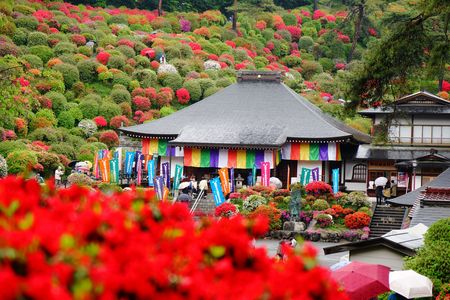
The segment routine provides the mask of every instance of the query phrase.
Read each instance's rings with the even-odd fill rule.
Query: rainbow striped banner
[[[148,154],[152,155],[157,152],[159,156],[183,156],[183,148],[181,147],[169,147],[168,142],[168,140],[156,139],[143,139],[142,142],[142,154],[146,155]]]
[[[259,168],[261,163],[265,161],[270,163],[270,168],[272,168],[279,162],[278,151],[266,150],[243,150],[221,149],[201,149],[184,147],[184,166],[197,167],[231,168],[242,169],[252,169],[255,164]]]
[[[286,143],[282,148],[282,159],[289,160],[314,161],[339,161],[343,158],[341,158],[340,143]]]

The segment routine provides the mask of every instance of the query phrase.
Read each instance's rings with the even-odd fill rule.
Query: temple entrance
[[[290,173],[289,177],[295,177],[297,176],[297,168],[298,162],[294,160],[281,160],[281,161],[276,168],[276,177],[280,179],[281,180],[283,184],[283,188],[287,188],[287,184],[289,179],[291,178],[288,178],[288,167],[289,165]]]

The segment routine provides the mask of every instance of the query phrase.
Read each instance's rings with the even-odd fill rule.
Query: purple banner
[[[139,186],[141,185],[142,177],[142,160],[144,159],[144,155],[140,154],[137,155],[136,165],[137,181],[137,185]]]
[[[219,149],[211,149],[210,152],[210,166],[216,168],[218,168],[219,164]]]
[[[141,161],[141,156],[142,152],[140,151],[136,151],[135,153],[134,162],[135,170],[137,175],[138,165],[138,161]]]
[[[163,176],[165,186],[170,190],[170,174],[169,167],[170,169],[169,162],[164,162],[166,163],[162,163],[162,178]]]
[[[312,173],[312,177],[313,181],[319,181],[319,169],[317,166],[315,169],[314,167],[311,171]]]
[[[328,159],[328,144],[326,143],[322,143],[324,144],[319,144],[319,160],[323,161],[327,161]]]
[[[261,182],[263,186],[269,186],[270,184],[270,163],[268,162],[262,162],[261,165]]]
[[[163,199],[164,187],[164,178],[161,176],[156,176],[154,179],[154,188],[156,193],[159,200],[161,200]]]
[[[230,180],[231,184],[230,188],[231,192],[235,192],[235,183],[234,172],[234,168],[231,168],[230,171]]]
[[[264,151],[255,151],[255,162],[256,168],[261,168],[261,164],[264,160]],[[255,177],[254,182],[256,182],[256,178]]]

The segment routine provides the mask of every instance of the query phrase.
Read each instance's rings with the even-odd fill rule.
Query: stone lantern
[[[243,186],[244,178],[241,177],[241,174],[237,174],[239,175],[235,178],[235,185],[236,189],[241,189]]]

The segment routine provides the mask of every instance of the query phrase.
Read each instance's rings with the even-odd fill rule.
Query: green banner
[[[310,180],[311,170],[307,168],[302,168],[301,176],[300,178],[300,182],[303,186],[309,183]]]
[[[110,170],[111,174],[110,179],[110,183],[113,183],[118,184],[119,182],[119,163],[118,159],[111,159],[109,163],[110,163]]]

